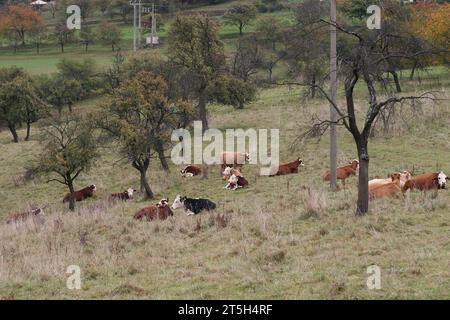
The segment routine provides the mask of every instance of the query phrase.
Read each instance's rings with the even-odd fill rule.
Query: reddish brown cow
[[[201,168],[195,166],[189,165],[180,171],[183,178],[184,177],[188,177],[197,176],[201,175],[202,172]]]
[[[392,179],[392,182],[387,183],[380,185],[376,185],[373,187],[369,187],[369,199],[371,200],[379,198],[382,198],[391,197],[398,193],[399,193],[403,190],[401,188],[400,173],[395,173],[391,175]]]
[[[75,199],[75,201],[82,201],[88,198],[93,196],[95,191],[96,191],[96,187],[95,185],[91,185],[91,186],[84,188],[78,191],[75,191],[73,194],[67,193],[63,200],[63,203],[69,202],[71,198]]]
[[[32,210],[27,212],[14,214],[7,219],[7,224],[9,224],[21,222],[25,221],[31,217],[42,215],[44,215],[44,211],[40,208],[36,209],[34,209]]]
[[[356,175],[357,170],[359,165],[359,161],[357,160],[353,160],[349,162],[349,165],[337,168],[337,179],[342,180],[342,183],[345,189],[345,181],[348,177],[352,175]],[[324,177],[324,181],[330,181],[331,177],[331,173],[329,169],[325,174]]]
[[[114,193],[110,195],[110,198],[113,200],[127,201],[133,199],[134,192],[136,192],[137,191],[131,188],[130,188],[125,191],[120,193]]]
[[[447,182],[449,178],[441,171],[440,173],[431,173],[417,176],[413,178],[406,182],[403,187],[403,191],[407,191],[411,189],[417,189],[423,191],[434,189],[446,189]]]
[[[276,176],[290,174],[294,173],[298,173],[298,170],[299,166],[304,166],[303,160],[299,158],[297,160],[290,163],[281,165],[277,168],[276,173],[271,174],[270,176]]]
[[[140,210],[134,215],[134,219],[139,220],[141,220],[145,218],[147,221],[160,220],[166,220],[169,216],[173,216],[173,212],[172,212],[168,203],[168,199],[162,199],[159,204],[149,206],[144,208]]]

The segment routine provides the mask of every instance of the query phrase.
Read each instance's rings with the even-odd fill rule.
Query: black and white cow
[[[210,211],[216,209],[216,204],[211,201],[207,199],[202,199],[198,198],[194,199],[185,197],[178,195],[174,201],[174,202],[171,207],[175,210],[176,209],[183,208],[187,214],[188,216],[197,214],[204,210]]]

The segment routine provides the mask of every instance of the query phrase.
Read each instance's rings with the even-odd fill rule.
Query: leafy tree
[[[115,51],[115,47],[120,43],[122,39],[122,35],[120,29],[114,24],[105,21],[100,25],[99,30],[99,39],[105,43],[111,46],[113,52]]]
[[[207,111],[206,107],[208,102],[208,97],[206,93],[207,88],[210,83],[219,76],[221,69],[225,67],[224,47],[219,38],[217,24],[210,18],[206,16],[182,16],[178,15],[173,23],[169,32],[169,59],[173,65],[180,67],[183,74],[189,74],[190,78],[190,85],[194,87],[193,90],[195,97],[198,101],[198,113],[203,125],[204,130],[208,129]]]
[[[74,31],[67,28],[67,24],[64,18],[63,20],[58,21],[54,28],[54,36],[61,49],[61,52],[64,53],[64,49],[65,45],[73,41],[74,37]]]
[[[211,95],[211,99],[213,99],[217,102],[226,105],[230,105],[238,109],[243,109],[245,104],[249,103],[255,99],[256,91],[256,87],[249,82],[245,82],[236,78],[228,76],[221,76],[215,80],[214,84],[209,88],[209,94]]]
[[[89,170],[98,155],[94,131],[90,125],[78,116],[70,115],[70,116],[51,118],[48,124],[44,128],[44,133],[42,141],[44,145],[43,151],[39,158],[36,171],[42,174],[47,174],[50,178],[48,182],[54,181],[67,186],[69,193],[73,194],[75,191],[74,183],[80,174]],[[70,196],[69,209],[75,210],[75,200]]]
[[[141,71],[133,78],[123,83],[111,95],[112,100],[110,105],[104,107],[103,111],[94,117],[96,125],[105,130],[109,136],[114,138],[121,144],[121,153],[140,174],[141,191],[149,198],[153,198],[154,194],[148,181],[147,174],[153,153],[157,152],[160,159],[165,159],[163,148],[169,144],[172,130],[179,127],[185,114],[192,112],[191,104],[180,101],[170,101],[167,97],[167,85],[162,77],[156,75],[146,71]],[[168,164],[164,163],[163,167],[168,170]]]
[[[231,59],[232,74],[240,79],[244,81],[248,81],[252,75],[256,74],[261,66],[262,62],[262,54],[257,39],[254,35],[249,36],[240,38],[238,42],[238,46],[235,52],[232,54]]]
[[[15,67],[5,68],[0,69],[0,119],[6,123],[13,137],[15,143],[19,142],[19,138],[17,130],[21,123],[25,122],[27,126],[27,132],[25,140],[29,140],[30,134],[31,124],[35,122],[45,114],[45,105],[41,99],[30,77],[22,70]]]
[[[17,37],[21,41],[22,45],[25,45],[25,36],[30,30],[38,28],[44,25],[44,21],[41,15],[37,12],[31,8],[31,6],[23,4],[19,4],[15,5],[11,5],[6,8],[5,12],[0,14],[0,29],[9,29],[16,33]]]
[[[76,93],[78,96],[78,100],[82,99],[88,96],[95,90],[99,87],[99,79],[97,75],[95,60],[88,58],[81,60],[75,60],[63,58],[57,65],[58,72],[59,76],[62,80],[76,80],[78,84],[71,83],[67,83],[63,84],[63,88],[69,88],[76,89]],[[79,85],[82,88],[78,88]]]
[[[88,50],[89,45],[94,42],[96,38],[96,34],[95,33],[90,26],[86,25],[84,25],[80,32],[80,41],[85,47],[85,52],[89,51]]]
[[[40,47],[47,36],[47,27],[44,25],[37,24],[39,25],[34,26],[30,31],[31,38],[36,47],[36,51],[38,55],[40,52]]]
[[[243,33],[243,29],[256,17],[257,11],[254,5],[248,4],[239,4],[227,10],[223,18],[226,24],[235,25],[239,28],[239,34],[242,35]]]

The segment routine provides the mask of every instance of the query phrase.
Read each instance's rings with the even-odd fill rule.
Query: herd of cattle
[[[371,200],[379,198],[393,197],[398,194],[404,194],[413,189],[424,191],[435,189],[446,189],[449,178],[442,172],[425,174],[413,177],[408,171],[403,171],[389,174],[387,179],[375,179],[369,181],[369,196]],[[183,209],[187,215],[194,215],[206,210],[210,211],[216,209],[216,204],[208,199],[192,198],[178,195],[170,207],[168,198],[162,199],[159,203],[140,209],[133,217],[137,220],[164,220],[173,215],[172,209]],[[242,168],[245,163],[250,162],[250,157],[248,153],[224,153],[222,159],[222,176],[227,182],[225,189],[232,190],[249,187],[249,183],[242,173]],[[304,165],[303,160],[299,158],[295,161],[275,167],[269,176],[275,176],[298,173],[299,167]],[[63,204],[71,200],[80,201],[93,197],[97,189],[95,185],[92,185],[64,196]],[[357,174],[359,164],[358,160],[351,160],[348,165],[337,168],[337,178],[342,181],[344,189],[346,179]],[[12,215],[6,220],[8,224],[26,220],[31,217],[45,214],[43,209],[40,208]],[[136,190],[129,188],[123,192],[110,194],[109,199],[119,201],[131,201]],[[200,167],[189,165],[181,170],[181,177],[193,177],[202,175],[203,171]],[[331,174],[328,170],[323,177],[323,181],[329,181]]]

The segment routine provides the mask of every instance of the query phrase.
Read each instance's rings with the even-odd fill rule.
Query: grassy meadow
[[[356,217],[357,177],[347,179],[347,188],[332,193],[322,177],[329,164],[329,135],[298,141],[298,137],[310,127],[315,119],[327,119],[330,107],[324,98],[306,99],[303,88],[280,86],[260,87],[256,100],[242,110],[220,105],[208,105],[210,127],[224,130],[229,128],[280,129],[280,162],[287,163],[301,157],[305,164],[298,174],[271,178],[259,176],[259,166],[245,165],[243,171],[250,184],[249,188],[232,191],[225,190],[219,166],[208,167],[208,177],[181,178],[178,167],[171,163],[170,173],[164,172],[155,158],[147,175],[157,199],[147,201],[138,193],[134,200],[126,203],[108,202],[108,194],[139,187],[139,173],[118,156],[118,145],[101,145],[101,156],[89,171],[82,174],[76,181],[77,190],[93,183],[99,188],[94,198],[78,204],[74,213],[61,202],[68,189],[43,177],[25,179],[26,169],[42,151],[41,137],[43,122],[34,123],[30,142],[23,141],[25,129],[19,130],[21,141],[15,145],[7,128],[0,128],[0,299],[378,299],[448,299],[450,290],[450,194],[448,190],[424,193],[413,191],[405,197],[373,201],[366,217]],[[416,73],[414,81],[409,81],[409,69],[400,73],[404,95],[417,94],[429,90],[435,91],[440,100],[433,104],[428,100],[412,109],[405,105],[395,115],[388,132],[384,131],[381,122],[377,123],[369,145],[370,163],[370,178],[383,178],[394,171],[409,170],[415,175],[441,170],[450,175],[450,73],[447,67],[434,67]],[[15,53],[0,43],[0,67],[19,66],[34,75],[55,72],[57,63],[64,57],[72,59],[93,58],[99,70],[111,64],[113,57],[110,47],[94,41],[87,52],[78,44],[67,45],[63,54],[56,43],[44,43],[38,55],[31,44]],[[179,210],[174,210],[174,216],[163,222],[137,222],[132,219],[136,211],[167,197],[172,201],[178,194],[211,199],[219,205],[214,212],[189,217]],[[339,126],[338,162],[341,166],[358,157],[351,134]],[[222,17],[215,17],[220,25],[219,33],[228,55],[235,50],[238,34],[237,27],[224,24]],[[45,216],[9,226],[6,221],[10,215],[35,207],[44,207]],[[78,265],[81,269],[82,290],[69,290],[66,285],[69,265]],[[84,114],[97,110],[106,97],[98,96],[74,105],[75,112]],[[368,278],[367,267],[377,265],[381,270],[381,290],[369,290],[366,284]],[[367,107],[367,91],[359,85],[355,92],[359,98],[356,105],[361,123]],[[119,47],[127,53],[132,49],[132,26],[119,24],[124,38]],[[263,15],[273,15],[285,25],[292,24],[292,14],[285,10]],[[274,80],[284,79],[286,66],[282,62],[274,69]],[[195,8],[199,10],[223,10],[240,1],[232,1],[221,5]],[[169,20],[160,33],[163,54],[166,49]],[[343,92],[339,92],[339,105],[345,104]],[[267,77],[261,70],[256,78]],[[254,31],[254,23],[244,30]],[[48,15],[47,22],[55,23]]]
[[[155,160],[148,176],[157,198],[169,197],[172,201],[177,194],[208,198],[218,203],[217,211],[188,218],[182,211],[175,211],[173,217],[163,222],[135,222],[132,218],[137,209],[155,202],[142,200],[139,195],[133,202],[116,204],[106,201],[108,193],[139,186],[138,173],[128,164],[119,160],[115,145],[104,146],[101,159],[76,182],[78,188],[95,182],[98,188],[96,198],[77,205],[77,211],[72,213],[62,204],[65,188],[40,177],[29,182],[23,179],[24,168],[40,151],[39,130],[35,125],[31,141],[13,144],[8,131],[0,132],[0,299],[39,298],[87,299],[120,298],[181,299],[325,299],[362,299],[447,298],[450,290],[449,192],[445,191],[425,193],[413,192],[405,198],[373,201],[368,216],[359,219],[354,215],[357,192],[357,178],[347,180],[347,189],[332,193],[321,178],[328,165],[328,138],[315,139],[293,146],[296,137],[308,127],[314,114],[324,118],[328,112],[328,105],[322,99],[306,100],[299,88],[275,87],[260,91],[257,100],[243,110],[216,105],[210,106],[211,128],[280,128],[280,161],[289,162],[300,156],[306,162],[299,174],[272,178],[258,176],[258,166],[246,165],[243,172],[251,184],[248,189],[233,191],[224,190],[225,182],[221,180],[219,167],[210,167],[208,178],[181,178],[177,167],[172,164],[170,173],[164,173]],[[379,127],[370,143],[371,167],[370,178],[385,177],[387,173],[407,169],[417,174],[438,170],[450,171],[449,112],[447,100],[434,105],[424,103],[420,120],[416,121],[406,108],[391,132],[386,134]],[[44,217],[18,225],[5,225],[7,215],[34,206],[46,206]],[[350,134],[339,128],[339,163],[343,164],[357,156]],[[81,268],[82,290],[69,290],[66,286],[66,267],[77,264]],[[424,78],[422,83],[441,91],[442,97],[448,98],[448,84],[435,74],[449,78],[438,70]],[[375,264],[381,268],[381,290],[368,290],[366,267]],[[100,103],[97,99],[74,107],[87,112]],[[404,87],[411,91],[421,90],[421,85],[404,81]],[[358,100],[358,109],[365,108],[366,100]]]

